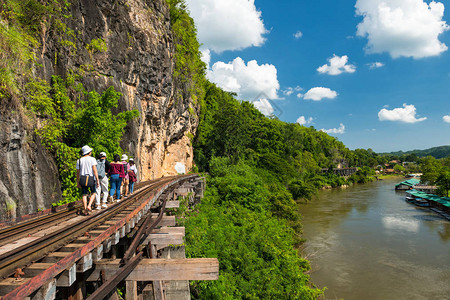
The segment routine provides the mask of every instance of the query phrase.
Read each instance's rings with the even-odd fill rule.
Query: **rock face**
[[[37,51],[41,66],[35,71],[38,76],[49,81],[52,75],[66,76],[68,69],[83,74],[82,82],[88,90],[94,89],[100,93],[110,86],[123,93],[117,111],[136,109],[140,110],[140,117],[129,124],[121,144],[130,157],[134,157],[138,168],[138,176],[141,181],[176,174],[175,166],[178,162],[184,165],[188,172],[193,166],[193,153],[190,138],[195,134],[198,124],[197,107],[190,96],[186,85],[173,78],[174,56],[173,38],[171,33],[169,8],[164,0],[129,0],[125,1],[95,0],[73,0],[70,8],[72,17],[62,20],[68,28],[62,33],[52,28],[43,28],[41,35],[41,47]],[[1,218],[12,217],[33,212],[41,208],[47,208],[56,200],[62,196],[55,164],[32,133],[33,124],[25,128],[23,119],[19,114],[7,113],[1,115],[2,137],[1,152],[4,166],[0,171],[0,209],[16,212],[2,213]],[[103,51],[87,47],[96,39],[105,42],[107,50]],[[72,41],[74,46],[61,43],[61,38]],[[73,38],[69,37],[68,30],[73,30]],[[26,200],[24,195],[30,195]]]
[[[30,125],[26,123],[26,118],[20,113],[20,109],[12,100],[6,103],[2,101],[0,113],[0,155],[1,159],[0,164],[0,220],[4,220],[13,219],[22,215],[37,211],[46,207],[50,207],[51,203],[58,201],[61,197],[61,188],[58,176],[57,168],[52,158],[45,150]]]

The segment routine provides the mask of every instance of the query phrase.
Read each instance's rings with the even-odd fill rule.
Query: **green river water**
[[[404,192],[395,192],[394,185],[403,180],[397,178],[359,185],[344,189],[323,190],[317,197],[307,204],[301,205],[300,210],[303,216],[303,237],[307,240],[302,250],[304,255],[311,261],[312,269],[310,275],[314,284],[321,288],[326,286],[325,299],[450,299],[450,222],[426,208],[419,208],[406,202]]]

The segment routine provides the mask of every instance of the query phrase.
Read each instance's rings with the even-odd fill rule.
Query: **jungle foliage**
[[[104,151],[110,157],[117,153],[123,152],[119,144],[128,121],[139,116],[138,110],[126,111],[114,115],[111,110],[117,107],[121,94],[115,91],[112,86],[101,94],[95,91],[86,91],[81,83],[77,82],[76,76],[69,76],[64,80],[57,76],[53,76],[51,86],[47,85],[45,81],[31,82],[27,85],[28,98],[27,107],[42,119],[42,125],[37,131],[43,144],[55,156],[60,175],[63,191],[63,199],[54,205],[60,205],[78,200],[80,196],[76,181],[76,171],[75,167],[76,161],[80,156],[79,151],[83,145],[90,145],[94,150],[94,155]]]
[[[80,194],[76,182],[76,160],[79,156],[79,148],[86,144],[95,149],[95,154],[104,151],[111,155],[123,152],[119,145],[127,122],[139,115],[137,110],[113,114],[112,109],[117,108],[120,95],[112,86],[101,94],[95,91],[86,91],[81,83],[83,70],[68,70],[64,78],[53,76],[51,82],[35,77],[35,70],[40,67],[35,54],[43,28],[53,31],[57,37],[57,47],[68,50],[72,54],[76,54],[75,32],[66,25],[64,20],[71,18],[69,13],[70,3],[66,0],[0,0],[0,98],[12,98],[22,100],[26,117],[30,119],[36,118],[39,125],[36,131],[42,143],[53,155],[56,161],[62,186],[62,199],[53,205],[59,205],[79,200]],[[91,57],[94,52],[107,52],[107,44],[101,39],[94,39],[85,46]],[[55,53],[55,63],[58,58]]]

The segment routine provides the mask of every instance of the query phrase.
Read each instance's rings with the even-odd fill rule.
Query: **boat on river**
[[[419,197],[414,199],[414,204],[421,207],[429,207],[430,205],[429,201],[425,199],[421,198],[420,199]]]

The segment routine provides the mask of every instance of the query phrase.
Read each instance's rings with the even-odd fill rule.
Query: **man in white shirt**
[[[91,206],[93,202],[96,197],[96,189],[99,185],[99,181],[97,169],[97,163],[96,159],[92,157],[92,149],[88,145],[84,145],[81,150],[82,156],[77,162],[76,168],[77,170],[77,186],[82,189],[82,197],[84,208],[84,215],[88,215],[91,210]],[[87,204],[87,196],[91,193],[89,204]],[[89,176],[91,178],[95,178],[95,180],[89,180]],[[84,180],[80,184],[80,178]]]

